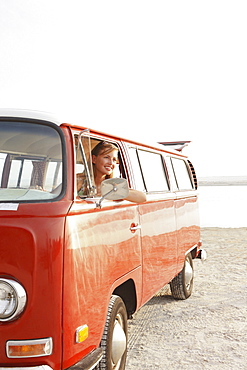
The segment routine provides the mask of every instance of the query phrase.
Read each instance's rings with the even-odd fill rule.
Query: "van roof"
[[[19,118],[24,118],[35,119],[40,120],[51,121],[56,124],[59,125],[63,122],[62,121],[58,119],[59,118],[55,116],[51,113],[33,110],[19,109],[1,108],[0,111],[0,117]]]
[[[113,139],[114,140],[122,141],[126,143],[138,146],[161,151],[179,156],[186,158],[188,157],[177,150],[176,150],[172,148],[165,148],[160,142],[154,143],[143,142],[139,142],[135,140],[128,139],[104,132],[89,128],[89,127],[82,126],[75,124],[67,123],[63,123],[63,125],[69,126],[75,129],[79,130],[83,127],[90,130],[90,132],[104,136],[107,141],[107,137],[109,137]]]
[[[184,157],[188,157],[182,154],[179,149],[170,147],[176,144],[181,144],[188,143],[191,141],[181,142],[168,142],[146,143],[142,143],[129,139],[118,137],[114,135],[96,130],[90,128],[83,125],[78,124],[74,124],[66,122],[60,119],[52,113],[33,110],[20,109],[0,108],[0,118],[8,117],[9,118],[24,118],[40,120],[49,121],[53,122],[59,126],[63,125],[68,126],[79,129],[83,127],[88,129],[96,134],[104,135],[105,137],[109,136],[114,139],[119,139],[127,143],[154,149],[159,150]],[[169,149],[164,147],[164,145],[167,146],[169,145]]]

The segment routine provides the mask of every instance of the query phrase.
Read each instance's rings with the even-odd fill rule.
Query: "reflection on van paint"
[[[142,226],[144,223],[145,227],[142,227],[142,237],[148,236],[151,237],[155,235],[162,235],[162,234],[176,231],[176,227],[174,207],[174,201],[169,200],[164,203],[159,202],[155,204],[155,207],[149,204],[143,204],[140,208],[140,213],[142,221]]]
[[[135,234],[125,232],[130,228],[131,223],[135,221],[135,216],[131,210],[132,209],[127,209],[127,213],[123,211],[123,217],[119,218],[119,211],[106,211],[103,219],[99,213],[90,214],[88,213],[86,218],[82,215],[71,216],[67,218],[68,228],[70,231],[70,235],[73,242],[69,245],[68,249],[74,249],[92,247],[102,245],[106,245],[108,246],[131,241],[131,239],[136,238]],[[105,234],[108,238],[103,238]],[[108,218],[107,212],[110,216]]]

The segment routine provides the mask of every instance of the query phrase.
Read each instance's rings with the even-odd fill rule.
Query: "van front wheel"
[[[188,298],[192,293],[193,285],[194,274],[193,263],[191,253],[188,253],[185,259],[184,266],[181,272],[170,282],[170,286],[172,295],[175,299],[179,299],[183,300]]]
[[[110,370],[125,370],[125,365],[127,353],[127,314],[125,305],[121,298],[118,296],[113,295],[110,300],[106,322],[104,331],[101,342],[101,347],[104,351],[103,357],[99,364],[99,369]]]

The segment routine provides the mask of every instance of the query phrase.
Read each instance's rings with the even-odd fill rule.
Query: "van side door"
[[[154,295],[160,288],[166,284],[173,278],[177,268],[177,245],[175,209],[175,193],[170,191],[163,156],[158,152],[130,146],[129,150],[135,181],[135,189],[147,192],[147,202],[139,205],[139,209],[141,226],[142,259],[143,281],[143,292],[142,303],[144,303]]]

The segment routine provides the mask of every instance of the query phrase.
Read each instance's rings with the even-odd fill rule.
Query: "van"
[[[170,283],[172,295],[177,299],[186,299],[191,295],[193,284],[193,259],[206,257],[205,251],[201,248],[196,174],[192,164],[183,153],[162,145],[152,146],[91,130],[78,124],[60,122],[45,113],[12,110],[0,112],[0,350],[0,370],[13,369],[30,370],[124,369],[127,352],[127,322],[137,310],[165,285]],[[103,181],[100,196],[96,194],[91,161],[91,153],[96,144],[103,141],[110,142],[118,148],[119,154],[113,178]],[[137,203],[126,200],[129,188],[138,190],[146,194],[146,201]],[[84,175],[84,192],[80,192],[77,187],[78,175]]]

